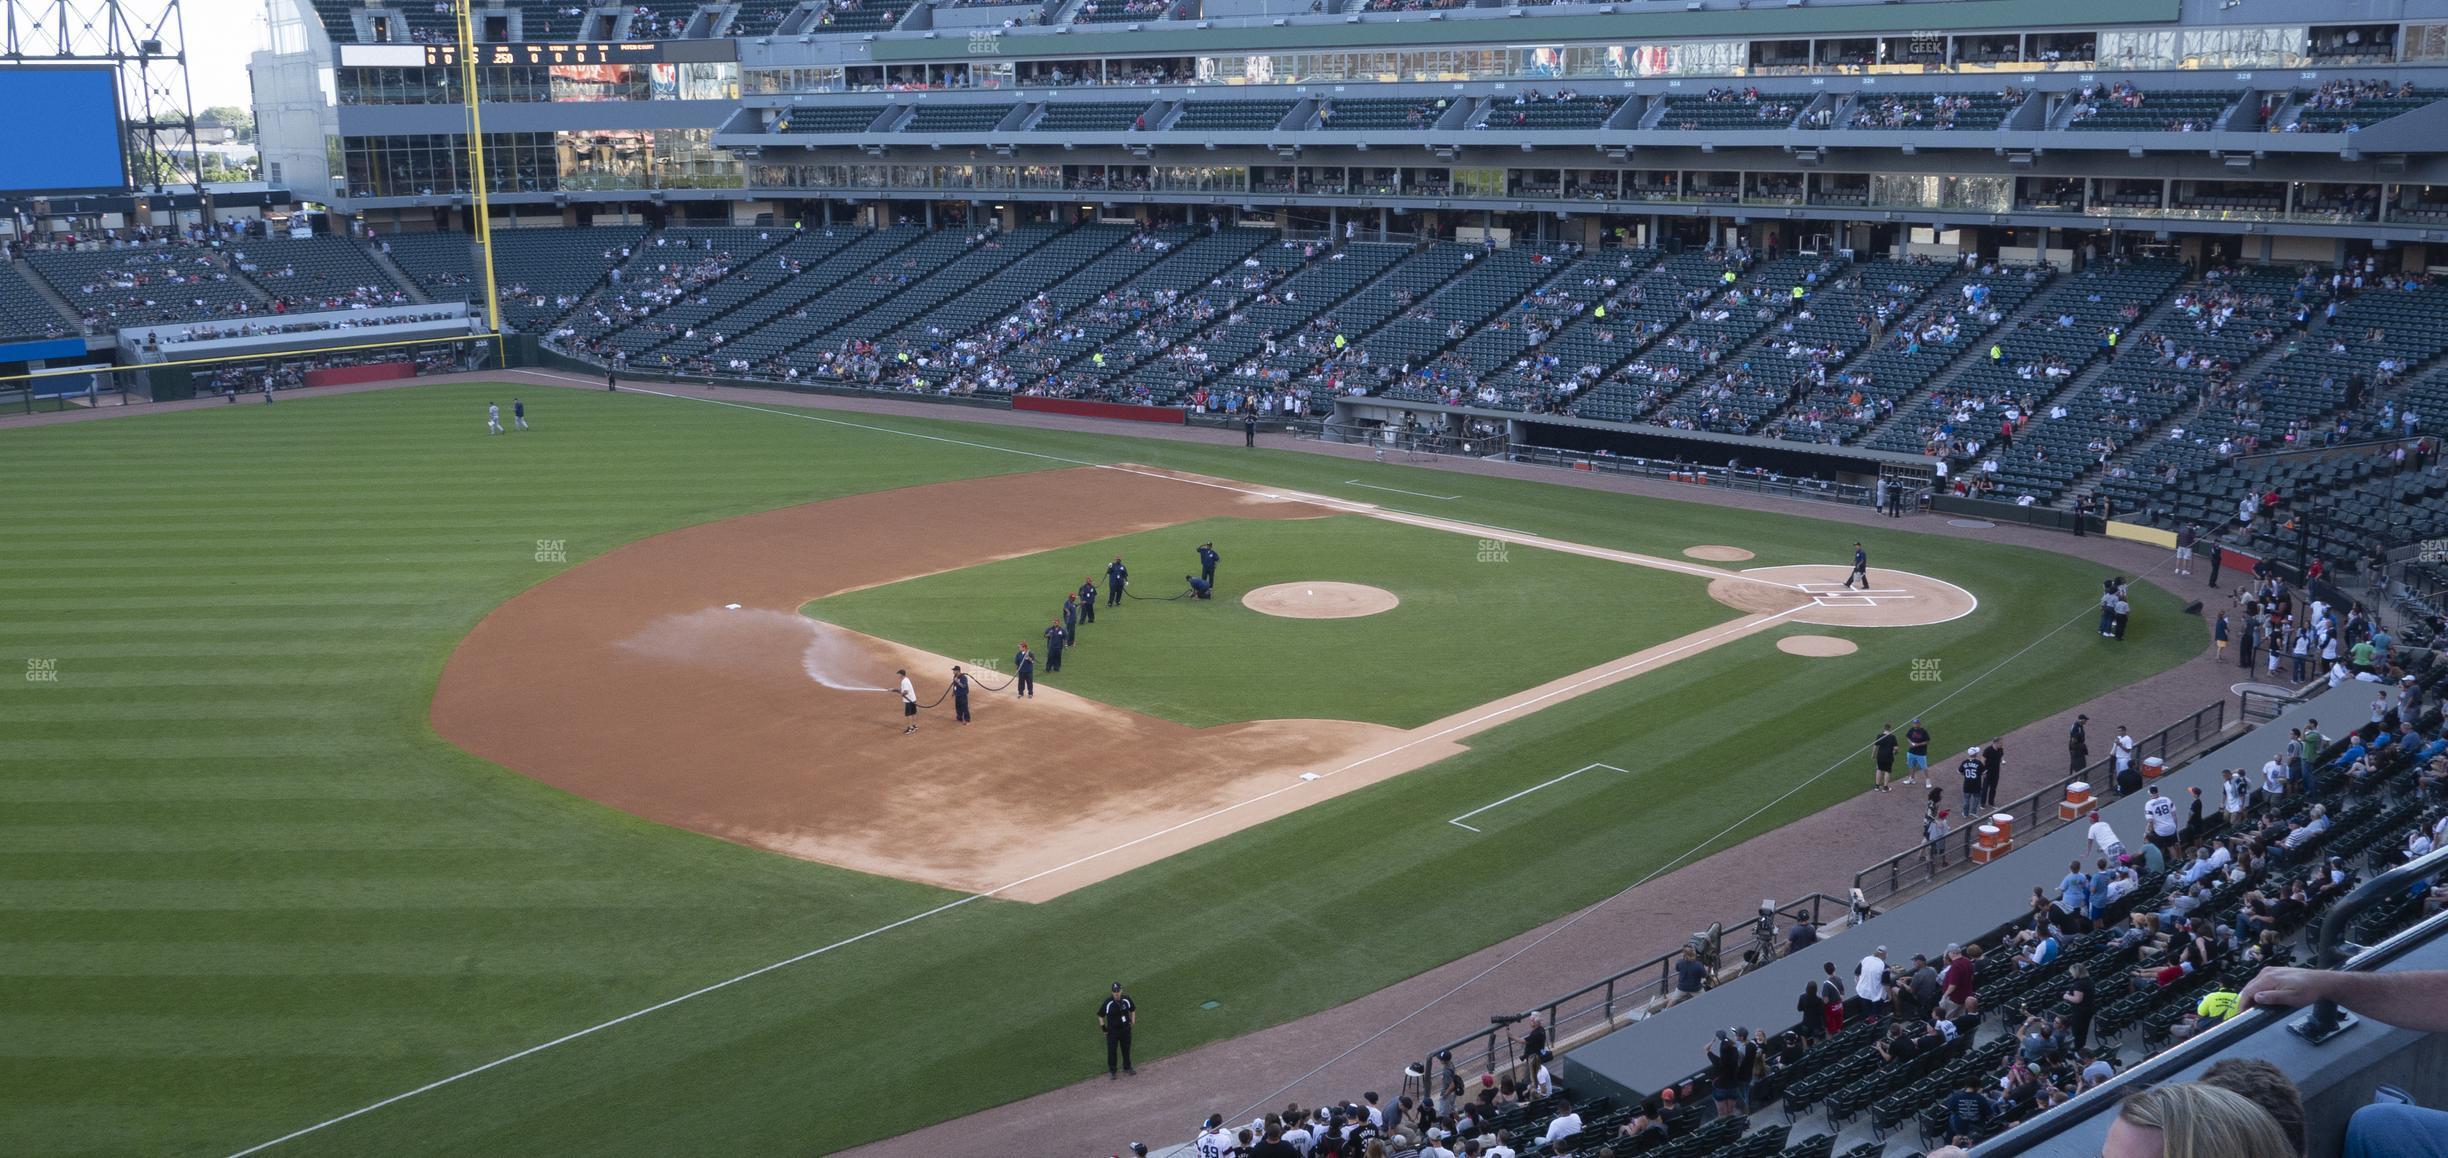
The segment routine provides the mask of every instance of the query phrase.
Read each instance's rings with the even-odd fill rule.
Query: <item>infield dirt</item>
[[[956,724],[949,701],[924,709],[907,735],[894,671],[908,669],[925,704],[942,694],[953,663],[976,664],[813,622],[797,609],[828,595],[1206,518],[1312,518],[1374,509],[1340,500],[1273,494],[1137,469],[1076,468],[953,482],[861,495],[693,526],[639,541],[573,567],[508,601],[477,625],[446,662],[430,713],[437,733],[478,756],[626,813],[779,853],[1005,899],[1043,901],[1278,816],[1455,755],[1468,737],[1512,718],[1756,632],[1782,619],[1858,625],[1934,621],[1897,606],[1823,607],[1786,583],[1823,577],[1817,569],[1770,569],[1755,576],[1700,570],[1720,599],[1749,614],[1408,730],[1337,720],[1267,720],[1197,729],[1065,693],[1051,674],[1025,702],[1004,686],[1017,638],[979,644],[1003,670],[979,671],[971,726]],[[1589,552],[1690,575],[1698,568],[1619,552]],[[1079,661],[1095,662],[1092,633]]]

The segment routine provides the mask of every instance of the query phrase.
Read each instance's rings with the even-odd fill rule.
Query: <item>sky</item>
[[[262,0],[182,0],[190,82],[197,111],[219,104],[250,108],[251,94],[246,71],[247,57],[268,43]],[[136,0],[135,11],[143,11],[144,4],[159,0]]]

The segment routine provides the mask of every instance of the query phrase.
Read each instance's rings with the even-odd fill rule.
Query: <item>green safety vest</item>
[[[1796,284],[1791,291],[1791,295],[1794,300],[1799,301],[1805,297],[1805,287]]]
[[[1607,316],[1607,310],[1602,304],[1594,310],[1594,317],[1602,319]]]
[[[1989,356],[1992,361],[1998,361],[2002,359],[2002,348],[1994,343],[1989,350]]]

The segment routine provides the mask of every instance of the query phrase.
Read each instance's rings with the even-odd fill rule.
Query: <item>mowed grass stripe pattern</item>
[[[485,438],[481,407],[508,389],[426,388],[1,433],[12,462],[57,494],[118,499],[0,510],[0,538],[29,531],[78,564],[65,576],[22,549],[0,575],[1,717],[0,816],[1,1153],[228,1152],[685,992],[946,903],[947,893],[770,856],[633,820],[472,760],[434,739],[424,721],[433,682],[450,647],[483,613],[559,566],[533,561],[534,538],[565,538],[573,562],[653,531],[860,490],[1049,465],[1039,460],[674,399],[531,392],[534,433]],[[1215,843],[1040,907],[983,901],[350,1121],[284,1148],[306,1154],[824,1152],[1085,1077],[1102,1064],[1086,1017],[1107,980],[1128,977],[1149,1014],[1140,1049],[1155,1057],[1335,1004],[1508,936],[1636,880],[1867,739],[1877,722],[1942,694],[1906,680],[1911,658],[1941,658],[1949,691],[2090,602],[2094,568],[2033,552],[1388,466],[1367,480],[1462,498],[1441,512],[1670,557],[1695,542],[1749,546],[1767,563],[1828,562],[1862,536],[1875,562],[1943,575],[1983,596],[1974,617],[1918,632],[1846,632],[1864,651],[1840,660],[1794,660],[1756,636],[1482,734],[1467,755]],[[1953,701],[1932,726],[1967,743],[2193,655],[2200,628],[2146,590],[2126,645],[2069,630]],[[855,419],[1084,459],[1138,462],[1370,500],[1347,464],[1299,455],[975,425]],[[1508,805],[1490,845],[1444,823],[1449,817],[1594,760],[1633,769],[1623,790]],[[323,598],[336,590],[372,594],[365,613],[284,617],[215,596]],[[1833,777],[1741,828],[1733,840],[1859,790]],[[1209,678],[1232,684],[1268,679],[1266,665],[1228,655]],[[165,634],[163,596],[220,609]],[[25,658],[57,658],[57,684],[18,681]],[[16,593],[83,606],[15,607]],[[394,549],[448,565],[384,563]]]
[[[918,464],[888,441],[734,414],[696,413],[687,439],[666,430],[668,406],[558,394],[529,398],[535,431],[484,437],[481,390],[316,399],[8,433],[11,463],[60,489],[0,507],[0,641],[0,956],[11,996],[0,1017],[0,1151],[123,1153],[232,1148],[404,1078],[437,1073],[667,995],[667,986],[763,964],[829,927],[855,932],[941,897],[927,889],[850,877],[639,824],[485,767],[433,739],[423,723],[432,683],[451,647],[492,605],[566,566],[539,539],[573,562],[653,531],[844,492],[1041,465],[985,452],[941,452]]]

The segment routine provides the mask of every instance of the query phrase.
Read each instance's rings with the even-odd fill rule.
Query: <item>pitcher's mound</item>
[[[1390,591],[1367,585],[1321,581],[1277,584],[1258,588],[1247,593],[1242,600],[1246,607],[1265,614],[1295,619],[1335,619],[1368,616],[1398,607],[1399,599]]]
[[[1746,561],[1755,558],[1754,552],[1736,547],[1720,545],[1702,545],[1686,548],[1683,553],[1688,557],[1706,561],[1727,562]]]
[[[1817,657],[1831,657],[1851,654],[1859,649],[1853,641],[1837,637],[1818,635],[1796,635],[1780,638],[1776,645],[1780,651],[1798,656]]]

